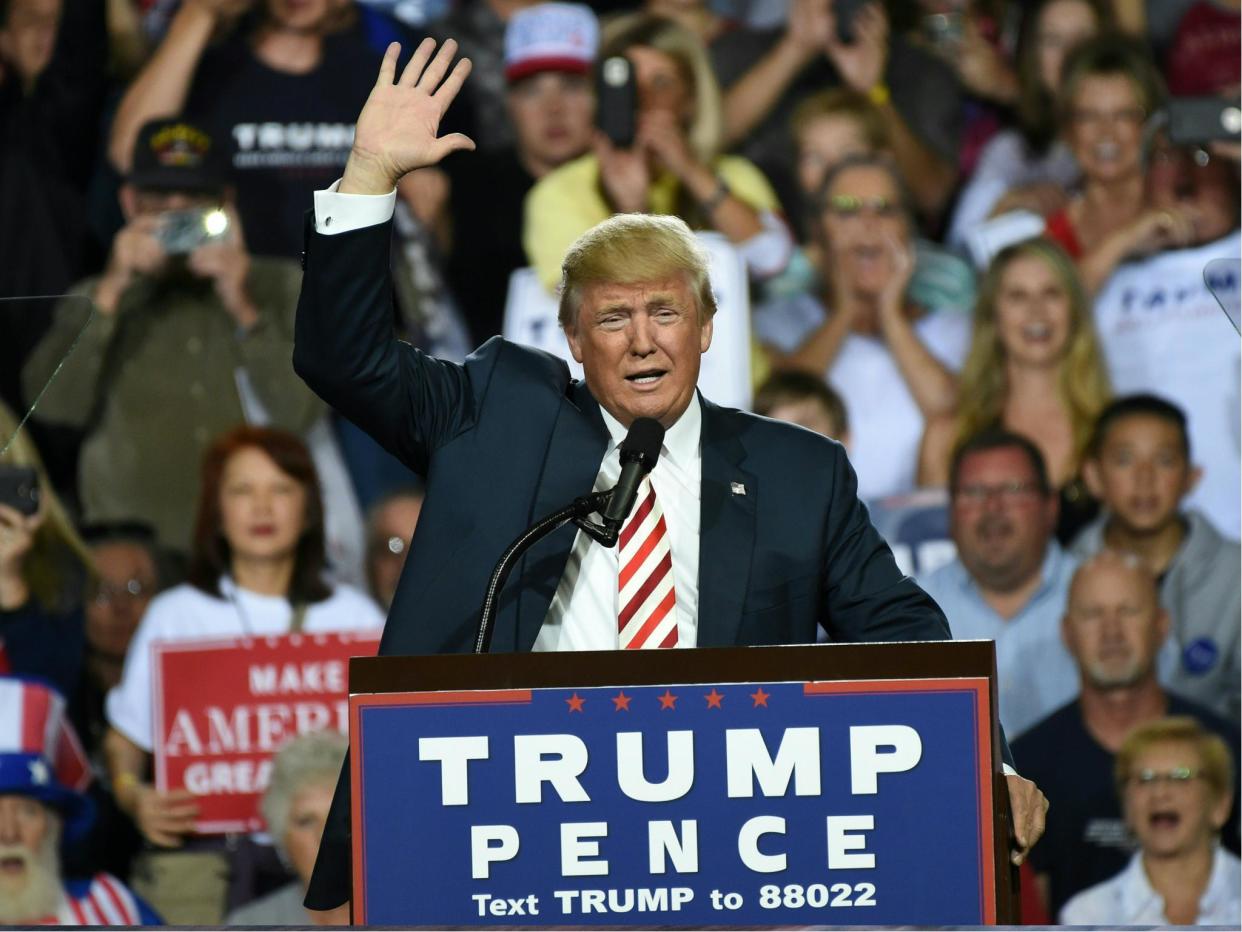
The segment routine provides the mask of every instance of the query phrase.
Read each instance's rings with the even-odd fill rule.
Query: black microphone
[[[659,457],[665,432],[658,420],[643,417],[634,420],[625,439],[620,446],[621,471],[619,479],[602,514],[604,526],[613,534],[618,534],[634,504],[641,481],[654,467]]]
[[[581,496],[568,506],[543,518],[512,542],[501,557],[491,575],[481,610],[476,637],[475,654],[489,652],[499,595],[512,568],[520,557],[535,543],[571,521],[605,547],[615,547],[622,526],[634,503],[642,479],[655,465],[658,459],[665,431],[658,421],[650,418],[640,418],[635,420],[620,447],[621,473],[617,485],[611,490]],[[589,515],[599,512],[603,518],[603,527],[589,520]]]

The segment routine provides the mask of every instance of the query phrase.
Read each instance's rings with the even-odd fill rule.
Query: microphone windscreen
[[[623,460],[636,456],[650,461],[652,465],[658,460],[665,432],[663,426],[653,418],[642,417],[634,420],[620,447]]]

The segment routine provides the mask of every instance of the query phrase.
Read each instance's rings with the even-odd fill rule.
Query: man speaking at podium
[[[469,653],[475,640],[479,606],[493,565],[510,542],[536,521],[593,489],[611,488],[620,473],[618,446],[636,417],[655,418],[667,431],[656,467],[641,487],[616,549],[606,549],[570,524],[531,548],[500,595],[494,642],[497,651],[609,649],[813,643],[820,624],[834,641],[944,640],[952,636],[937,604],[899,571],[857,496],[855,476],[840,445],[809,431],[714,405],[696,392],[701,356],[711,344],[714,305],[704,256],[685,224],[673,218],[622,214],[585,233],[565,257],[560,320],[586,381],[573,381],[563,360],[494,337],[459,366],[426,356],[392,337],[389,249],[396,180],[474,144],[462,135],[437,136],[440,121],[470,71],[468,59],[450,69],[456,45],[420,44],[398,79],[398,46],[390,46],[357,124],[354,146],[340,183],[315,195],[314,230],[307,233],[304,282],[297,317],[294,366],[314,390],[427,480],[426,500],[380,647],[381,655]],[[348,787],[343,773],[306,901],[313,910],[337,907],[350,897]],[[1042,832],[1045,800],[1032,783],[1012,774],[1009,783],[1018,842],[1023,854]]]

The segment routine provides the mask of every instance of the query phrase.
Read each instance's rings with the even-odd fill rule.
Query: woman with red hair
[[[148,782],[148,768],[156,739],[152,717],[150,647],[153,641],[179,641],[308,632],[382,628],[384,615],[366,595],[347,586],[331,584],[325,576],[323,505],[313,461],[301,440],[283,430],[242,426],[220,437],[205,454],[188,581],[154,598],[129,646],[121,683],[107,696],[106,711],[110,726],[104,745],[117,803],[131,816],[146,839],[157,848],[180,848],[192,830],[198,807],[188,790],[161,792]],[[194,894],[179,882],[171,892],[176,900],[160,904],[171,923],[218,924],[224,908],[223,884],[217,893]],[[152,890],[147,893],[158,901],[164,891]],[[187,872],[175,871],[180,881]],[[211,871],[193,871],[200,877]]]

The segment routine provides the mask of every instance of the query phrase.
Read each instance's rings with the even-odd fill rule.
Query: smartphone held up
[[[0,464],[0,504],[11,508],[29,518],[39,511],[40,493],[37,473],[34,467]]]
[[[597,100],[596,121],[598,127],[615,147],[627,149],[633,145],[636,136],[638,103],[636,82],[633,64],[624,56],[617,55],[605,59],[598,68],[596,86]]]
[[[156,230],[156,236],[167,255],[186,255],[203,245],[221,240],[228,234],[230,224],[228,214],[220,207],[198,207],[188,209],[167,211],[160,215],[160,222]]]

